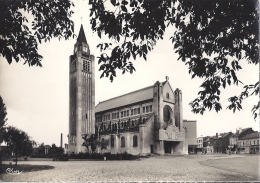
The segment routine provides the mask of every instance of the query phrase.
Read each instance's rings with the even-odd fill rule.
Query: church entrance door
[[[169,141],[164,141],[164,149],[165,153],[170,154],[171,152],[171,142]]]

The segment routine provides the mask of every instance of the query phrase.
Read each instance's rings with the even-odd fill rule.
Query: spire
[[[84,31],[82,24],[81,25],[77,40],[78,43],[83,42],[87,43],[87,42]]]

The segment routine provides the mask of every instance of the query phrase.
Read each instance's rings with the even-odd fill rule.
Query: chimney
[[[61,142],[60,146],[62,149],[63,140],[63,136],[61,132]]]
[[[242,128],[240,126],[239,129],[239,135],[242,131]]]
[[[216,133],[216,138],[218,138],[218,133]]]

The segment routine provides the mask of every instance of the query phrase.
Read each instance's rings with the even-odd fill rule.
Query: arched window
[[[112,134],[111,139],[111,148],[114,147],[114,136]]]
[[[133,137],[133,147],[137,147],[138,145],[138,138],[135,134]]]
[[[121,147],[125,147],[125,137],[123,135],[121,138]]]

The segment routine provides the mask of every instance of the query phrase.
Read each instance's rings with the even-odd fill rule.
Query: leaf
[[[223,78],[222,83],[223,88],[227,87],[226,86],[226,80],[224,79]]]
[[[116,0],[110,0],[111,4],[115,6],[116,4]]]
[[[3,52],[5,52],[3,54],[6,58],[9,64],[13,63],[12,62],[12,54],[9,48],[6,47]]]
[[[121,3],[121,4],[126,5],[129,3],[125,0],[123,0]]]
[[[231,73],[231,74],[233,78],[234,83],[237,82],[237,78],[234,70],[232,68]]]
[[[122,11],[127,12],[127,8],[123,5],[122,4],[121,9]]]

